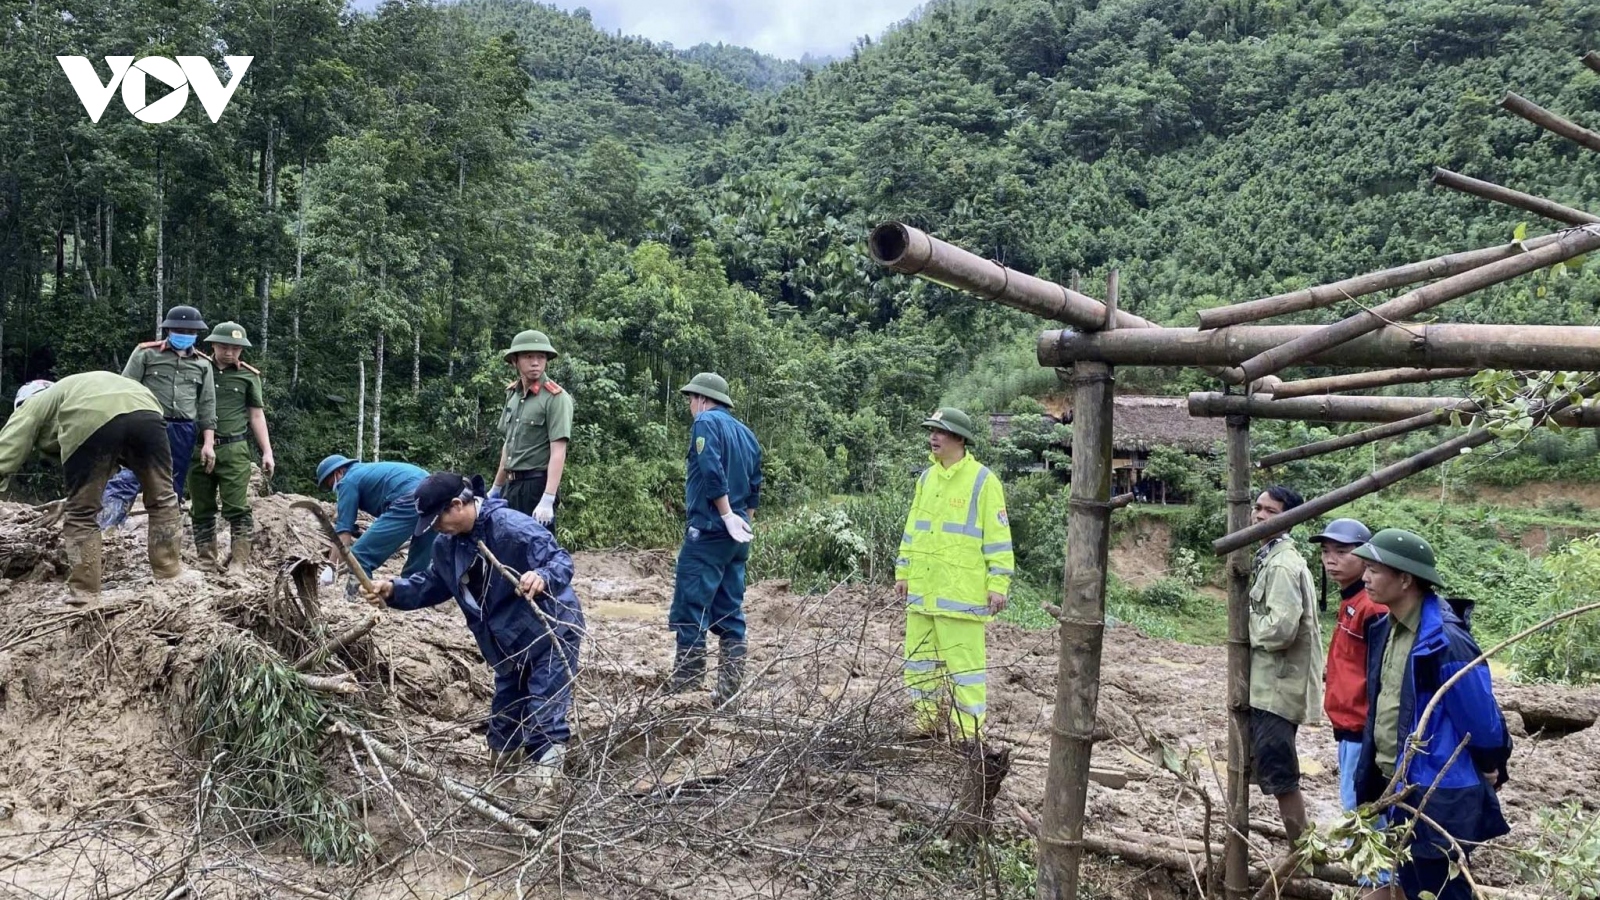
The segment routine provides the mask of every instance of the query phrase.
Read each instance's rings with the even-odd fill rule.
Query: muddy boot
[[[232,540],[227,568],[227,574],[235,576],[241,576],[245,574],[252,547],[252,538],[248,535],[235,534]]]
[[[732,704],[741,687],[743,680],[747,643],[742,640],[732,640],[724,638],[719,645],[720,656],[716,674],[716,684],[713,694],[713,704],[719,706]]]
[[[558,784],[562,776],[566,749],[565,744],[549,744],[528,769],[530,785],[536,791],[552,789]]]
[[[204,542],[197,542],[197,553],[202,571],[211,572],[218,570],[218,550],[216,542],[212,539]]]
[[[77,537],[68,537],[65,541],[65,550],[70,569],[68,577],[69,595],[67,602],[72,605],[83,605],[96,597],[101,592],[103,568],[103,544],[100,532],[96,531],[89,535]]]
[[[693,647],[678,646],[673,668],[667,687],[667,692],[673,694],[684,693],[700,689],[706,664],[707,648],[703,644]]]
[[[150,509],[147,544],[147,550],[153,575],[159,579],[176,578],[182,571],[180,556],[182,532],[178,509],[174,507]]]
[[[519,792],[518,775],[525,760],[525,748],[519,747],[510,750],[502,751],[490,750],[490,768],[489,793],[501,796],[513,796]]]

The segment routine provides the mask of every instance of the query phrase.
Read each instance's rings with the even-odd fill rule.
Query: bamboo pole
[[[1109,538],[1114,380],[1111,367],[1095,362],[1074,365],[1074,404],[1072,468],[1063,600],[1059,617],[1058,670],[1042,828],[1039,844],[1038,897],[1042,900],[1076,900],[1083,849],[1084,821],[1100,680]]]
[[[1431,180],[1435,184],[1529,212],[1570,225],[1579,225],[1600,223],[1599,216],[1540,197],[1512,189],[1487,181],[1467,176],[1443,168],[1435,167]]]
[[[1527,240],[1450,254],[1296,291],[1231,305],[1199,311],[1200,329],[1207,330],[1256,321],[1270,317],[1322,307],[1385,290],[1458,274],[1554,242],[1557,235],[1549,234]]]
[[[896,272],[918,276],[950,288],[973,294],[984,299],[1067,324],[1082,330],[1099,330],[1106,322],[1106,308],[1100,301],[1071,289],[1015,270],[962,249],[903,223],[890,222],[877,226],[868,237],[868,249],[874,260]],[[1116,316],[1118,327],[1132,329],[1158,327],[1154,323],[1121,311]]]
[[[1586,66],[1597,73],[1600,73],[1600,52],[1590,51],[1580,59]]]
[[[1189,395],[1189,411],[1192,416],[1214,418],[1237,414],[1269,419],[1329,422],[1392,422],[1442,409],[1446,412],[1458,410],[1465,414],[1476,414],[1480,405],[1473,399],[1433,397],[1384,397],[1331,395],[1287,400],[1229,395],[1211,392],[1197,392]],[[1585,403],[1579,406],[1559,409],[1550,415],[1551,420],[1563,427],[1590,428],[1600,427],[1600,403]]]
[[[1228,900],[1242,900],[1250,895],[1248,846],[1250,773],[1249,720],[1250,669],[1249,610],[1250,553],[1241,547],[1227,559],[1229,583],[1228,622],[1228,668],[1227,701],[1229,710],[1227,812],[1224,859],[1225,891]],[[1228,532],[1235,533],[1247,528],[1250,512],[1249,418],[1240,414],[1227,418],[1228,500]]]
[[[1402,479],[1454,458],[1464,451],[1492,441],[1495,434],[1485,429],[1478,429],[1447,441],[1428,450],[1367,475],[1358,480],[1277,515],[1271,519],[1229,534],[1212,542],[1215,555],[1225,555],[1276,534],[1286,532],[1294,526],[1317,517],[1330,510],[1382,489]]]
[[[1433,369],[1405,368],[1364,372],[1287,382],[1283,382],[1264,391],[1277,400],[1405,384],[1410,384],[1470,377],[1480,370],[1463,368]]]
[[[1388,323],[1403,320],[1446,302],[1591,251],[1600,247],[1600,228],[1586,226],[1564,232],[1557,242],[1519,256],[1498,261],[1425,286],[1279,346],[1267,350],[1243,362],[1235,369],[1223,374],[1229,383],[1241,384],[1271,374],[1383,327]]]
[[[1256,464],[1258,468],[1267,469],[1286,463],[1360,446],[1445,423],[1450,416],[1443,409],[1379,425],[1356,432],[1263,456]]]
[[[1600,151],[1600,134],[1579,125],[1559,115],[1545,109],[1508,90],[1498,104],[1510,112],[1547,130],[1567,138],[1591,150]]]
[[[1223,555],[1275,534],[1288,530],[1323,513],[1388,486],[1408,476],[1425,470],[1493,440],[1496,435],[1487,429],[1476,429],[1370,474],[1358,480],[1277,515],[1271,519],[1227,535],[1213,542],[1214,554]],[[1600,392],[1600,381],[1594,381],[1575,392],[1538,406],[1533,416],[1535,426],[1543,425],[1551,418],[1565,412],[1574,405]]]
[[[1390,325],[1302,361],[1307,364],[1360,368],[1395,367],[1561,370],[1600,371],[1600,327],[1443,324]],[[1201,331],[1193,328],[1122,329],[1104,334],[1057,330],[1042,332],[1037,343],[1037,360],[1045,367],[1069,366],[1076,361],[1096,361],[1116,365],[1208,366],[1231,365],[1322,328],[1314,325],[1265,325]]]

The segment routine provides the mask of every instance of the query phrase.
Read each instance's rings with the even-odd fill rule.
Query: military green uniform
[[[248,494],[252,466],[252,455],[249,444],[250,409],[264,409],[264,393],[260,371],[242,362],[229,370],[216,366],[216,461],[212,473],[197,468],[191,475],[190,490],[192,500],[191,515],[196,545],[204,546],[215,541],[219,494],[221,515],[228,522],[234,541],[250,536],[254,524]]]
[[[504,498],[513,509],[531,515],[545,492],[552,442],[571,438],[574,405],[571,395],[555,382],[547,378],[530,390],[525,389],[519,378],[506,386],[507,399],[498,425],[505,439],[505,467],[509,481],[503,492]]]
[[[126,363],[122,375],[146,386],[156,397],[166,418],[192,420],[201,431],[216,428],[216,391],[213,366],[209,358],[197,351],[187,356],[169,348],[165,340],[140,344]]]

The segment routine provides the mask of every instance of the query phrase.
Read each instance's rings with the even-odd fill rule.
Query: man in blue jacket
[[[686,395],[693,419],[687,456],[686,505],[687,531],[676,565],[674,595],[668,621],[676,636],[676,656],[668,690],[675,693],[698,689],[705,669],[707,633],[718,636],[720,656],[713,700],[720,705],[733,698],[741,686],[746,648],[746,626],[743,609],[746,565],[753,533],[749,524],[758,505],[761,482],[761,449],[752,431],[732,416],[727,383],[720,375],[700,372],[679,391]]]
[[[414,492],[428,474],[426,470],[412,464],[396,462],[362,463],[334,453],[321,461],[315,478],[322,489],[335,491],[337,499],[335,530],[368,576],[396,553],[407,540],[411,541],[402,575],[408,576],[424,570],[430,562],[434,534],[430,531],[416,532],[417,514]],[[358,510],[375,516],[376,520],[357,540],[355,533]]]
[[[513,776],[530,760],[535,784],[550,787],[559,776],[570,731],[568,722],[584,624],[579,602],[571,587],[573,563],[570,555],[535,518],[513,510],[500,498],[485,499],[482,480],[440,471],[428,477],[416,490],[418,537],[432,529],[442,534],[428,569],[397,581],[381,580],[374,583],[375,597],[394,609],[413,610],[455,599],[483,655],[494,671],[495,685],[487,738],[493,771]],[[496,560],[516,575],[514,582],[495,564]],[[480,550],[479,541],[488,548],[492,561]]]
[[[1440,581],[1431,547],[1418,534],[1386,528],[1353,552],[1367,562],[1365,579],[1371,599],[1388,611],[1367,628],[1367,724],[1356,779],[1358,801],[1368,803],[1381,799],[1391,779],[1404,797],[1387,815],[1392,826],[1417,818],[1410,859],[1396,873],[1407,898],[1415,900],[1428,891],[1439,900],[1472,900],[1467,880],[1449,873],[1453,857],[1461,865],[1476,844],[1510,832],[1495,793],[1505,778],[1511,743],[1486,664],[1474,667],[1449,689],[1424,723],[1419,720],[1443,684],[1481,654],[1456,612],[1435,593]],[[1422,740],[1407,762],[1408,746],[1416,736]],[[1430,790],[1430,796],[1418,819],[1415,810]],[[1456,858],[1452,838],[1463,854]]]

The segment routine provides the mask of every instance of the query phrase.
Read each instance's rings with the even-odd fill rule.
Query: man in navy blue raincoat
[[[417,535],[431,529],[438,531],[429,568],[398,581],[375,581],[373,603],[380,600],[395,609],[414,610],[455,599],[484,657],[494,670],[495,686],[487,738],[495,772],[513,774],[531,762],[534,783],[547,787],[559,776],[570,731],[568,724],[584,621],[579,602],[571,587],[573,564],[570,554],[532,517],[511,509],[504,500],[484,498],[482,480],[436,471],[416,487]],[[517,578],[514,582],[481,552],[479,542]]]
[[[1487,665],[1472,667],[1447,690],[1424,723],[1421,716],[1446,682],[1479,657],[1480,651],[1459,616],[1435,593],[1440,581],[1432,549],[1420,536],[1397,529],[1385,529],[1352,552],[1367,563],[1365,579],[1371,599],[1388,611],[1367,626],[1367,726],[1355,778],[1358,802],[1379,801],[1392,778],[1406,805],[1421,812],[1411,846],[1411,859],[1399,867],[1397,880],[1410,900],[1429,894],[1439,900],[1471,900],[1472,892],[1465,878],[1451,871],[1453,861],[1462,865],[1477,844],[1510,832],[1495,793],[1504,780],[1512,743],[1495,698]],[[1417,818],[1409,808],[1390,808],[1391,825]],[[1408,759],[1407,747],[1420,728],[1422,742]]]

